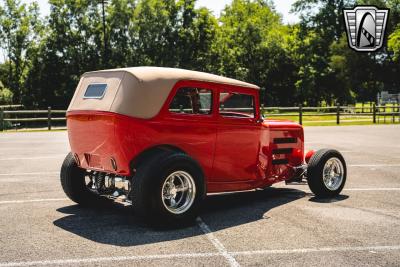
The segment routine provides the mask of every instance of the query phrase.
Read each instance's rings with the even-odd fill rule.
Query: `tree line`
[[[37,2],[27,5],[17,0],[0,0],[0,44],[4,57],[0,64],[0,104],[19,103],[32,108],[44,108],[48,106],[66,108],[82,73],[93,70],[134,66],[156,66],[175,67],[208,72],[254,83],[262,88],[262,100],[265,105],[277,105],[281,106],[298,105],[348,104],[360,101],[374,101],[378,92],[385,90],[399,92],[400,86],[400,0],[297,0],[291,9],[301,17],[300,23],[288,25],[283,23],[281,16],[276,10],[272,0],[233,0],[218,17],[205,7],[196,7],[196,0],[109,0],[105,7],[105,35],[103,29],[102,6],[98,0],[77,1],[73,0],[49,0],[51,14],[42,18]],[[348,47],[342,11],[346,7],[352,7],[356,4],[370,4],[391,9],[384,46],[378,53],[356,53]]]

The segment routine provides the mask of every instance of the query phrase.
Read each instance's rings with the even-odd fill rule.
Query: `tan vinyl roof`
[[[124,68],[108,70],[104,70],[91,72],[87,72],[87,74],[94,73],[121,71],[130,73],[134,76],[141,82],[154,82],[156,81],[160,82],[164,81],[168,88],[158,88],[161,89],[170,89],[171,80],[173,84],[181,80],[194,80],[219,83],[251,88],[260,90],[260,88],[256,85],[225,77],[207,73],[182,69],[175,68],[153,67],[132,67],[130,68]]]
[[[77,110],[89,110],[108,111],[144,119],[152,118],[157,115],[168,96],[177,82],[183,80],[191,80],[226,84],[259,90],[258,86],[233,79],[206,73],[172,68],[148,67],[134,67],[132,68],[126,68],[88,72],[83,75],[68,109],[68,111]],[[102,99],[85,99],[84,96],[87,86],[94,83],[104,83],[108,85],[105,95]]]

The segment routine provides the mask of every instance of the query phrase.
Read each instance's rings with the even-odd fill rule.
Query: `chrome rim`
[[[181,214],[187,211],[192,205],[195,199],[196,191],[196,186],[194,180],[190,174],[184,171],[176,171],[168,176],[164,182],[161,192],[162,201],[166,209],[170,212],[174,214]]]
[[[334,157],[335,158],[331,158],[325,163],[323,171],[323,181],[325,185],[329,190],[334,191],[338,189],[342,184],[344,176],[344,168],[342,163],[338,158]]]

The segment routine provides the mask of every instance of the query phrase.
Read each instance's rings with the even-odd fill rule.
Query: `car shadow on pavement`
[[[72,233],[95,242],[119,246],[134,246],[181,239],[200,235],[204,234],[196,224],[181,229],[159,230],[149,227],[138,220],[131,211],[130,207],[115,203],[101,208],[95,209],[83,208],[77,205],[68,206],[60,208],[57,211],[65,214],[65,216],[53,222],[55,226]],[[205,201],[200,212],[200,216],[208,223],[210,223],[212,230],[218,230],[233,227],[268,218],[268,213],[270,210],[307,196],[309,195],[301,190],[286,188],[270,188],[263,190],[231,194],[209,196]]]
[[[308,200],[311,202],[322,203],[332,203],[339,202],[345,200],[349,198],[349,196],[345,195],[340,195],[333,198],[327,198],[321,199],[316,197],[312,197]]]

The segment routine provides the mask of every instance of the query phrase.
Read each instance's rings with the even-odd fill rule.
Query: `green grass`
[[[396,104],[387,104],[386,103],[385,108],[379,108],[380,112],[389,112],[387,113],[393,112],[397,112],[399,111],[397,107],[399,106]],[[373,109],[372,108],[373,103],[369,103],[369,102],[364,104],[364,112],[369,112]],[[356,108],[360,108],[360,109],[356,111],[361,112],[362,104],[363,103],[356,103],[355,106]]]
[[[336,115],[322,116],[315,115],[311,116],[303,116],[303,126],[337,126],[336,119]],[[372,116],[342,115],[340,118],[340,126],[349,125],[374,125]],[[392,122],[392,116],[387,116],[385,122],[383,117],[377,117],[377,124],[400,124],[399,118],[397,115],[395,118],[395,123]],[[276,116],[270,117],[266,113],[266,118],[272,119],[287,120],[299,122],[299,118],[298,115],[288,116]]]
[[[49,131],[50,130],[44,129],[17,129],[19,130],[11,129],[6,129],[8,130],[0,131],[0,134],[5,133],[13,133],[28,132],[26,133],[33,132],[59,132],[66,131],[66,129],[53,129]]]

